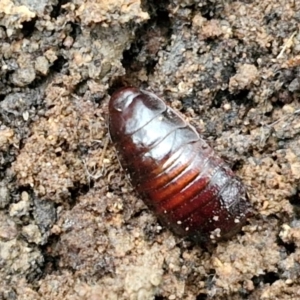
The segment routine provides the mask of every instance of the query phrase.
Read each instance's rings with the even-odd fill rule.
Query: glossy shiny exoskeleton
[[[132,87],[126,87],[114,93],[111,98],[109,105],[109,129],[111,138],[116,148],[121,165],[129,173],[132,183],[145,202],[155,213],[161,222],[177,234],[184,237],[190,237],[198,241],[214,240],[231,236],[239,230],[251,213],[251,208],[247,199],[244,186],[225,162],[215,154],[212,148],[200,137],[196,130],[183,119],[180,114],[165,104],[165,102],[152,93]]]

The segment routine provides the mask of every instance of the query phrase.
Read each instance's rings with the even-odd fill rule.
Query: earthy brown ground
[[[300,78],[300,0],[249,0],[237,1],[209,0],[164,1],[92,0],[0,0],[0,293],[0,299],[106,299],[155,300],[174,299],[300,299]],[[238,235],[209,249],[205,249],[179,238],[160,226],[155,217],[135,194],[118,164],[107,130],[107,104],[112,91],[125,84],[140,86],[161,95],[188,118],[222,157],[228,160],[247,187],[256,213]]]

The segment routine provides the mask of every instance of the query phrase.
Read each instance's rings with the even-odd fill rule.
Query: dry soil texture
[[[109,0],[0,0],[0,299],[36,300],[65,299],[113,300],[238,299],[300,299],[300,78],[300,0],[181,0],[167,1]],[[255,213],[241,232],[228,241],[222,242],[207,249],[178,238],[159,224],[156,218],[136,195],[119,165],[113,147],[108,138],[107,119],[107,106],[111,93],[118,87],[129,84],[146,88],[162,96],[198,128],[203,136],[216,151],[229,162],[247,187]]]

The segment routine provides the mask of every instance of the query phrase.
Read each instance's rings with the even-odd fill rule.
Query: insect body
[[[114,93],[111,98],[109,105],[109,128],[111,138],[115,145],[121,165],[130,175],[131,181],[145,202],[155,213],[161,222],[177,234],[184,237],[189,237],[200,242],[230,237],[240,229],[251,212],[251,206],[247,199],[244,186],[225,162],[215,154],[212,148],[200,137],[196,130],[183,119],[180,114],[165,104],[165,102],[152,93],[130,87],[126,87]]]

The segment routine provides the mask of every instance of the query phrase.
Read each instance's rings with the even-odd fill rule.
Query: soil
[[[237,299],[300,299],[300,81],[298,77],[300,69],[300,0],[243,0],[239,1],[207,0],[164,1],[92,0],[0,0],[0,283],[0,299],[90,299],[172,300]],[[112,92],[124,85],[137,86],[154,92],[183,113],[221,157],[227,160],[246,186],[255,213],[239,233],[232,238],[209,247],[203,247],[175,236],[160,225],[155,216],[138,197],[119,164],[112,144],[109,139],[107,124],[108,102]]]

